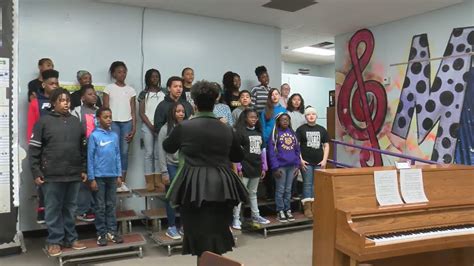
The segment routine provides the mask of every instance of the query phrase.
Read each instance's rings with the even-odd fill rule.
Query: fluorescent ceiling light
[[[333,50],[321,48],[306,46],[305,47],[297,48],[292,50],[292,51],[309,54],[315,55],[326,56],[331,56],[335,55],[335,51]]]

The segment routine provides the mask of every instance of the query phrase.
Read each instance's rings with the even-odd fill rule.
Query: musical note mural
[[[381,129],[386,116],[387,106],[387,99],[384,86],[379,82],[375,80],[365,80],[362,73],[367,66],[373,53],[375,44],[373,35],[369,29],[363,29],[355,33],[349,42],[348,48],[352,64],[352,68],[348,73],[339,91],[337,106],[337,114],[340,122],[346,132],[353,138],[360,141],[368,141],[372,148],[380,149],[377,136]],[[383,165],[381,154],[364,150],[360,152],[360,165],[364,167],[369,166],[379,166]],[[365,46],[365,48],[360,56],[358,54],[359,46]]]
[[[336,103],[337,109],[336,138],[345,142],[413,156],[442,163],[462,162],[471,164],[474,157],[474,146],[472,135],[474,128],[472,113],[472,99],[465,99],[473,95],[474,74],[473,62],[474,40],[474,26],[454,28],[444,44],[437,42],[436,46],[446,48],[435,54],[430,53],[430,42],[428,33],[417,34],[405,40],[406,45],[390,46],[398,51],[391,51],[385,47],[381,47],[376,51],[376,38],[370,29],[361,29],[348,38],[344,50],[342,66],[336,71]],[[341,146],[337,156],[345,158],[343,162],[358,166],[377,166],[394,164],[397,158]],[[393,56],[382,55],[380,51],[404,54],[395,61],[387,62],[387,57],[394,61]],[[383,84],[384,77],[391,74],[391,82]],[[400,63],[395,66],[389,66],[395,63]]]

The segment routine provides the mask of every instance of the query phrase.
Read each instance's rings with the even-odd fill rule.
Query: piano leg
[[[358,264],[357,260],[356,260],[352,258],[350,258],[350,266],[356,266],[360,265]]]

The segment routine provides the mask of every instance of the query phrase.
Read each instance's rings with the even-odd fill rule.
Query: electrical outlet
[[[383,84],[386,85],[390,85],[391,81],[391,79],[388,75],[388,77],[384,77],[383,80]]]

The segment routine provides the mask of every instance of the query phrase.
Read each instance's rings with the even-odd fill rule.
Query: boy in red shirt
[[[27,141],[28,144],[32,136],[32,133],[34,126],[41,117],[49,113],[51,106],[49,97],[54,90],[60,86],[58,80],[59,72],[53,69],[49,69],[42,72],[42,83],[43,93],[39,90],[35,93],[36,97],[31,99],[29,106],[27,120]],[[37,223],[41,224],[45,223],[44,214],[44,197],[40,186],[38,190],[39,205],[37,211]]]

